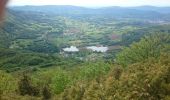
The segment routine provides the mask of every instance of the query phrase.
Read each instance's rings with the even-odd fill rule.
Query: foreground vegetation
[[[111,99],[122,100],[132,99],[139,100],[159,100],[161,99],[166,100],[170,100],[170,92],[169,88],[170,84],[170,70],[169,66],[170,62],[170,55],[169,49],[170,35],[167,33],[158,33],[146,37],[140,40],[140,42],[132,44],[130,47],[123,49],[117,56],[116,64],[108,63],[102,61],[94,63],[85,63],[80,66],[75,67],[69,70],[64,70],[60,68],[51,68],[38,71],[27,71],[20,74],[16,73],[13,77],[10,73],[8,73],[1,71],[0,75],[1,79],[0,86],[1,92],[0,96],[2,100],[18,99],[23,100],[35,99],[36,100],[44,98],[45,100],[49,99],[74,100],[97,100],[101,99],[106,100],[113,100]],[[129,57],[129,61],[126,59],[119,59],[131,56],[133,57]]]

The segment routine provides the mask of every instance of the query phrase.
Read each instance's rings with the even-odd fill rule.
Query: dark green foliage
[[[132,31],[122,34],[122,40],[121,44],[125,46],[128,46],[134,42],[139,42],[141,38],[145,38],[143,37],[148,36],[152,34],[154,35],[156,33],[163,33],[161,32],[165,33],[169,33],[170,35],[170,28],[169,30],[170,25],[161,25],[157,26],[152,26],[148,28],[145,28],[137,30]]]
[[[117,55],[117,57],[116,62],[124,66],[128,66],[126,65],[131,64],[138,62],[144,61],[151,57],[155,58],[159,58],[162,50],[165,49],[165,46],[169,45],[170,41],[170,34],[166,33],[155,33],[157,34],[152,34],[149,36],[147,36],[141,39],[141,41],[137,43],[134,43],[128,47],[124,48],[124,50]],[[169,49],[167,48],[166,48],[167,50]]]
[[[43,100],[49,100],[50,99],[52,95],[50,89],[48,88],[50,87],[46,85],[43,89],[42,92],[43,96]]]
[[[23,78],[19,81],[18,85],[19,85],[18,89],[20,94],[23,95],[37,96],[38,96],[40,91],[38,87],[32,85],[34,84],[31,83],[31,79],[26,75],[23,75]]]
[[[0,48],[8,48],[10,45],[11,40],[9,36],[7,35],[10,35],[1,29],[0,30]]]
[[[115,67],[114,70],[113,75],[114,73],[114,78],[117,80],[119,80],[121,76],[122,72],[122,69],[119,67]]]
[[[34,52],[43,53],[54,53],[59,52],[58,48],[52,44],[47,42],[41,41],[38,41],[34,42],[35,43],[29,45],[26,49],[30,50]]]
[[[10,70],[11,68],[11,71],[15,69],[16,68],[23,68],[29,66],[38,66],[48,63],[52,63],[53,59],[54,60],[53,58],[48,56],[44,54],[29,53],[27,52],[18,52],[14,50],[2,49],[1,48],[0,55],[1,55],[0,58],[1,62],[0,60],[0,66],[1,68]]]
[[[39,65],[40,63],[44,62],[45,59],[39,58],[40,57],[35,57],[29,60],[31,61],[28,61],[28,65],[31,66]]]
[[[45,68],[55,66],[64,67],[62,68],[66,67],[65,68],[71,67],[80,63],[82,63],[83,62],[78,62],[79,60],[74,59],[76,58],[71,59],[69,58],[65,58],[61,56],[55,55],[57,56],[54,56],[50,54],[37,53],[21,51],[21,52],[14,50],[4,49],[0,49],[0,68],[3,69],[8,70],[10,72],[20,70],[26,68],[30,68],[34,67],[33,68],[37,67],[38,69],[38,67]]]

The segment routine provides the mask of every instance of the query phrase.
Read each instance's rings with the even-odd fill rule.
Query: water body
[[[63,51],[68,52],[78,52],[80,50],[75,46],[71,46],[68,48],[64,48]]]
[[[94,46],[88,46],[90,47],[86,47],[86,48],[91,50],[95,52],[107,52],[109,48],[108,47],[98,46],[100,47]]]

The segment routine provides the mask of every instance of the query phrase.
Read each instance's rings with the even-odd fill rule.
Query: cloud
[[[11,0],[10,5],[70,5],[85,6],[135,6],[146,5],[161,6],[170,6],[170,0]]]

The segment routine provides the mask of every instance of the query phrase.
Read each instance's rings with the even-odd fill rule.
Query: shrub
[[[46,85],[43,89],[42,93],[43,95],[43,99],[45,100],[49,100],[50,99],[52,95],[50,89],[48,88],[50,87]]]
[[[70,84],[71,80],[68,74],[66,74],[68,73],[63,70],[59,69],[55,72],[57,73],[53,76],[51,86],[54,92],[54,93],[58,94],[62,92],[63,92],[67,85],[68,86]]]
[[[30,79],[27,75],[23,75],[23,78],[20,80],[18,85],[20,86],[18,87],[19,89],[20,94],[23,95],[37,96],[39,95],[39,90],[40,92],[39,88],[36,87],[31,84],[31,80]]]

